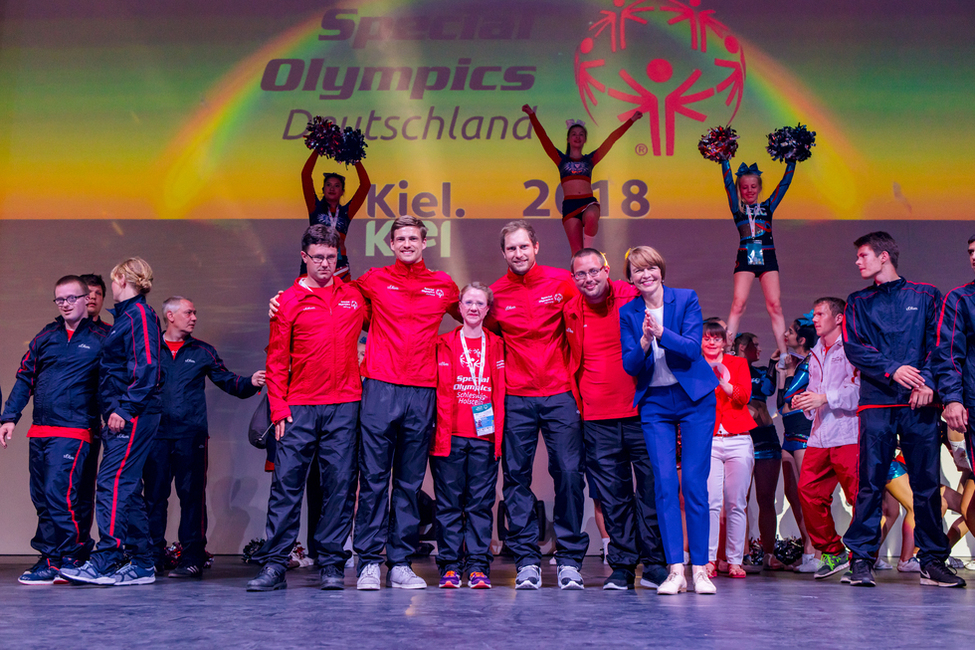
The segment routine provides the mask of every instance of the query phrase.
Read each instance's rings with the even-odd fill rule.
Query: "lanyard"
[[[464,360],[473,379],[476,373],[476,380],[475,391],[479,393],[481,390],[481,385],[483,381],[484,368],[486,364],[486,338],[482,331],[481,340],[481,349],[480,364],[475,364],[470,355],[466,340],[466,336],[461,332],[460,336],[462,344]],[[475,374],[475,366],[477,366],[477,371]]]
[[[755,217],[755,205],[746,205],[746,215],[748,219],[750,227],[751,237],[755,238],[756,234]]]
[[[331,229],[335,230],[337,225],[341,205],[337,205],[334,214],[331,212],[330,207],[326,202],[325,205],[325,215],[329,221],[329,225]]]

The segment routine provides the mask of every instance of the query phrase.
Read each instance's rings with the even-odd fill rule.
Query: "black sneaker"
[[[344,572],[334,565],[326,565],[320,569],[320,588],[323,590],[341,590],[345,588],[344,581]]]
[[[195,565],[179,565],[167,574],[169,578],[180,579],[198,579],[202,578],[203,572],[202,567]]]
[[[962,578],[958,576],[953,568],[946,566],[943,562],[932,561],[923,565],[920,574],[920,585],[943,587],[965,587],[966,583]]]
[[[603,583],[603,590],[625,590],[634,589],[635,577],[634,572],[624,569],[614,569],[610,576]]]
[[[642,587],[650,589],[655,589],[666,580],[669,574],[669,570],[667,566],[659,564],[645,564],[640,583]]]
[[[851,582],[852,578],[852,571],[846,571],[841,577],[840,582],[843,583],[848,584]]]
[[[256,592],[264,592],[287,588],[287,584],[285,575],[286,571],[285,567],[274,564],[266,564],[256,577],[248,582],[246,587],[247,591]]]
[[[875,587],[876,583],[874,578],[872,565],[874,561],[859,559],[855,559],[852,565],[852,574],[850,582],[851,586]]]

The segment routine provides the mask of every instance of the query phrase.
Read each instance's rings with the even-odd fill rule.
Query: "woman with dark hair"
[[[802,562],[794,567],[799,573],[814,573],[819,567],[815,550],[804,523],[798,487],[801,465],[811,430],[812,423],[800,409],[792,409],[791,398],[807,389],[809,382],[809,353],[818,340],[810,312],[795,320],[785,332],[784,337],[790,351],[785,360],[785,369],[778,365],[777,406],[782,418],[785,439],[782,444],[782,465],[784,492],[794,514],[803,544]]]
[[[345,191],[345,177],[333,172],[325,173],[322,196],[320,200],[314,186],[313,173],[319,154],[313,149],[301,172],[302,191],[309,216],[310,225],[323,224],[337,231],[340,238],[340,249],[335,274],[346,282],[351,281],[351,275],[345,242],[350,223],[364,202],[371,187],[371,182],[362,161],[355,163],[355,168],[358,176],[359,186],[350,201],[345,204],[339,203]],[[302,264],[301,275],[306,272]]]
[[[614,131],[595,151],[584,155],[583,150],[589,135],[583,121],[567,120],[566,152],[559,151],[550,140],[532,108],[526,104],[521,108],[529,117],[533,128],[546,153],[558,167],[563,195],[561,210],[563,225],[573,254],[584,248],[590,248],[597,233],[601,208],[592,191],[592,175],[594,166],[603,159],[612,147],[627,130],[643,116],[638,111]]]
[[[703,322],[697,295],[693,290],[664,287],[666,262],[652,247],[638,246],[627,253],[625,274],[641,294],[620,309],[620,328],[623,366],[627,373],[637,378],[634,406],[638,406],[654,477],[655,497],[665,557],[669,567],[669,574],[656,592],[662,595],[672,595],[688,589],[683,567],[684,551],[680,498],[683,494],[694,592],[705,594],[716,593],[707,573],[709,530],[708,490],[707,485],[716,412],[715,388],[720,384],[701,352]],[[681,436],[681,474],[678,478],[676,453],[678,428]]]

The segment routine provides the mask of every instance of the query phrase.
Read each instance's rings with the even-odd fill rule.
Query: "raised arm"
[[[773,212],[778,206],[785,194],[791,184],[796,166],[796,162],[792,161],[787,163],[786,169],[783,177],[769,198],[769,206]]]
[[[530,121],[535,132],[547,155],[558,165],[561,161],[561,155],[558,149],[554,145],[543,128],[538,119],[535,112],[530,106],[526,104],[522,108],[523,112],[528,114]]]
[[[314,212],[318,198],[314,187],[313,176],[314,169],[319,155],[317,151],[313,150],[303,167],[301,173],[301,178],[302,190],[307,210],[310,216]]]
[[[348,205],[348,210],[349,218],[352,219],[365,201],[371,187],[371,182],[367,172],[361,161],[355,164],[359,185]]]
[[[626,121],[610,134],[607,138],[595,151],[592,158],[592,164],[595,165],[602,160],[612,147],[632,126],[635,123],[641,119],[642,115],[638,110]]]
[[[721,166],[723,181],[728,199],[729,203],[729,207],[732,213],[737,213],[739,210],[739,205],[737,189],[729,161],[725,160],[721,162]]]

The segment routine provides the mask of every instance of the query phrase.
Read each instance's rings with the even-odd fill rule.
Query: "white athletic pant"
[[[751,435],[746,434],[737,436],[715,437],[712,442],[711,463],[708,485],[710,520],[709,533],[709,560],[716,561],[719,542],[721,509],[723,504],[725,512],[726,540],[725,554],[729,564],[741,564],[746,544],[747,526],[746,508],[748,491],[752,478],[754,463],[754,451]]]

